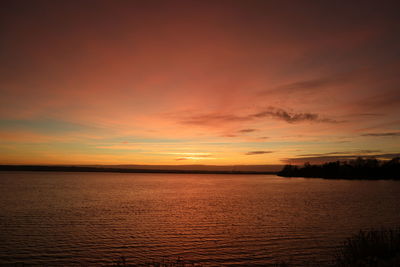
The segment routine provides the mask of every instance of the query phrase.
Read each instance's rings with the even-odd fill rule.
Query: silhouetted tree
[[[366,159],[359,157],[354,160],[340,162],[340,161],[325,163],[321,165],[313,165],[307,162],[302,168],[295,165],[285,165],[283,169],[277,174],[286,177],[312,177],[329,178],[333,179],[337,178],[350,179],[389,179],[400,180],[400,156],[387,161],[380,161],[374,158]]]

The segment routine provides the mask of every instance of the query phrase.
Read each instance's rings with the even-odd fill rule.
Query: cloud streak
[[[352,78],[354,78],[354,73],[338,73],[329,76],[319,77],[321,78],[307,79],[293,82],[281,85],[271,90],[265,90],[261,92],[261,95],[268,95],[277,93],[282,94],[299,94],[307,92],[311,92],[320,91],[327,88],[343,84],[347,82]]]
[[[241,129],[243,130],[239,130],[238,133],[249,133],[257,131],[257,129]]]
[[[337,123],[338,121],[332,119],[324,118],[320,118],[319,114],[313,113],[302,113],[290,112],[280,108],[270,107],[269,108],[261,112],[251,115],[251,117],[258,118],[262,118],[269,117],[285,121],[289,123],[294,123],[306,121],[316,122],[333,123]]]
[[[259,112],[253,113],[247,115],[225,114],[213,113],[202,115],[189,116],[179,121],[184,124],[203,125],[218,125],[226,123],[245,122],[269,118],[284,121],[291,124],[309,121],[309,122],[326,123],[339,123],[340,121],[328,118],[321,117],[320,115],[315,113],[299,112],[294,112],[285,110],[281,108],[269,107]],[[241,133],[245,133],[254,132],[256,129],[244,129],[239,131]]]
[[[247,155],[257,155],[266,154],[273,153],[273,151],[251,151],[244,154]]]
[[[371,137],[395,137],[400,136],[400,132],[384,132],[380,133],[369,133],[363,134],[360,136]]]
[[[204,125],[212,125],[221,123],[238,122],[248,121],[250,119],[247,117],[242,117],[234,115],[216,114],[207,114],[203,115],[199,115],[193,116],[186,118],[181,121],[183,124]]]
[[[338,155],[330,154],[332,155],[326,154],[328,155],[321,154],[319,157],[318,155],[306,157],[294,157],[283,159],[282,162],[289,164],[303,164],[307,162],[312,163],[322,163],[334,161],[345,161],[357,158],[358,157],[384,159],[382,160],[390,159],[396,157],[400,157],[400,153],[392,153],[370,154],[365,154],[359,153],[361,154],[343,155]]]
[[[380,150],[360,150],[356,151],[343,151],[331,152],[323,153],[307,154],[299,155],[299,157],[319,157],[337,155],[343,155],[350,154],[354,155],[356,153],[365,154],[374,153],[378,153],[382,151]]]

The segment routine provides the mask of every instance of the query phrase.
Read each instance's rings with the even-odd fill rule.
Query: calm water
[[[190,262],[205,265],[261,264],[266,265],[285,259],[297,264],[313,261],[320,264],[328,262],[335,248],[344,238],[362,228],[400,225],[400,182],[390,181],[356,181],[289,178],[282,178],[271,175],[226,175],[146,174],[80,173],[60,173],[0,172],[0,264],[18,263],[52,265],[110,265],[124,255],[129,263],[144,263],[164,259],[174,260],[179,257]]]

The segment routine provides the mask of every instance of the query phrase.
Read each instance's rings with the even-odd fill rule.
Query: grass
[[[355,266],[353,267],[370,266],[378,267],[395,266],[400,266],[400,228],[395,229],[385,229],[362,231],[347,239],[339,250],[334,261],[334,266],[340,267]]]

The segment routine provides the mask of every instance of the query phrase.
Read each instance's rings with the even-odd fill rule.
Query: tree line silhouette
[[[279,176],[288,177],[311,177],[318,178],[341,179],[365,179],[369,180],[384,179],[400,180],[400,156],[387,161],[383,161],[373,158],[365,159],[359,156],[357,159],[346,161],[338,161],[325,163],[321,165],[313,165],[309,163],[305,163],[303,167],[292,165],[285,165],[283,169],[278,174]]]

